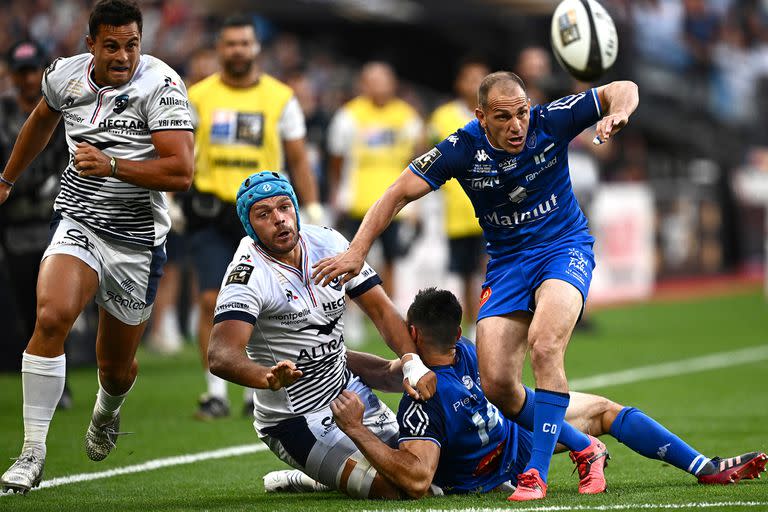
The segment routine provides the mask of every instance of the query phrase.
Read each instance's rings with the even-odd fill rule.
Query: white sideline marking
[[[695,502],[675,504],[659,504],[647,503],[633,504],[599,505],[547,506],[524,508],[511,507],[499,508],[475,508],[453,509],[420,509],[425,512],[536,512],[601,511],[628,510],[636,510],[640,509],[647,510],[664,509],[662,510],[677,509],[701,508],[742,507],[768,507],[768,502],[744,501],[724,501],[722,502]],[[390,509],[385,512],[412,512],[412,509]],[[367,509],[367,512],[377,512],[378,509]]]
[[[760,345],[729,352],[723,352],[667,363],[645,366],[578,379],[569,380],[569,386],[572,390],[579,391],[619,385],[641,381],[680,375],[762,361],[768,359],[768,345]]]
[[[584,390],[684,374],[760,361],[768,359],[768,344],[729,352],[724,352],[673,362],[634,368],[570,381],[570,386],[576,390]],[[230,447],[216,450],[151,460],[143,463],[98,472],[77,474],[44,480],[36,490],[142,472],[203,461],[245,455],[269,450],[263,442]],[[611,505],[587,507],[579,506],[559,506],[539,508],[513,509],[518,512],[535,511],[620,510],[635,508],[680,508],[730,506],[768,506],[768,502],[722,502],[711,504],[707,503],[675,504],[658,505],[650,504],[628,505]],[[463,510],[480,512],[509,509],[478,509]],[[9,495],[0,492],[0,497]]]
[[[241,445],[220,449],[197,453],[150,460],[144,463],[121,467],[99,472],[78,474],[54,478],[41,482],[40,486],[34,490],[48,488],[101,479],[122,475],[150,471],[168,467],[195,463],[202,461],[245,455],[269,450],[266,444],[260,443]]]

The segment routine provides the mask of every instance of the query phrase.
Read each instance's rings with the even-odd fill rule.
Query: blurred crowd
[[[768,127],[763,121],[768,115],[768,2],[757,0],[602,0],[615,19],[620,36],[619,61],[604,80],[624,78],[635,80],[640,86],[641,106],[626,132],[610,144],[595,150],[588,135],[573,142],[571,158],[574,184],[586,209],[599,183],[622,182],[645,183],[654,192],[657,214],[658,275],[714,273],[732,269],[761,255],[762,211],[754,206],[739,204],[731,190],[730,177],[735,170],[750,165],[768,173]],[[336,191],[328,186],[328,131],[335,112],[359,92],[359,73],[365,63],[352,57],[361,53],[345,51],[345,34],[330,30],[318,37],[318,26],[310,37],[298,31],[285,30],[244,3],[244,12],[251,13],[262,43],[261,69],[291,86],[303,110],[307,125],[307,148],[329,218],[337,216]],[[188,87],[219,69],[213,45],[220,16],[197,3],[180,0],[141,0],[144,19],[142,51],[163,59],[182,74]],[[28,39],[37,41],[50,57],[73,55],[84,51],[90,0],[4,0],[0,20],[0,53],[6,55],[16,41]],[[572,81],[553,61],[546,30],[537,39],[521,41],[507,63],[487,62],[488,66],[502,65],[517,72],[527,82],[533,103],[542,103],[590,86]],[[411,73],[397,81],[397,96],[408,102],[425,122],[434,108],[460,94],[449,81],[439,89]],[[16,96],[7,59],[0,62],[0,97]],[[408,49],[402,49],[390,63],[395,73],[409,61]],[[176,302],[176,290],[157,302]],[[432,139],[427,133],[417,150],[421,151]],[[466,55],[477,55],[477,49],[467,48]],[[165,338],[176,334],[154,333]]]

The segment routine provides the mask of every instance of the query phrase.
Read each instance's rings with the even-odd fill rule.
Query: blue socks
[[[533,401],[534,405],[533,442],[531,457],[524,471],[534,468],[537,469],[543,481],[547,482],[549,466],[563,424],[566,411],[570,399],[569,394],[537,389]]]
[[[564,420],[559,430],[559,436],[558,441],[571,451],[580,451],[588,447],[591,441],[588,436],[566,422]],[[531,389],[525,386],[526,398],[523,408],[513,420],[519,425],[527,430],[534,431],[534,414],[536,393]]]
[[[696,475],[707,466],[710,459],[699,453],[663,426],[639,410],[631,407],[626,407],[620,411],[610,428],[610,434],[619,441],[638,453],[648,458],[664,461],[684,471]]]

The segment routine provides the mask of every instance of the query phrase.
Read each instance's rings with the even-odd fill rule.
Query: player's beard
[[[292,228],[292,234],[291,241],[286,243],[277,244],[272,241],[269,243],[265,243],[262,239],[261,245],[265,248],[267,252],[274,255],[281,256],[289,253],[294,250],[299,241],[299,233]]]
[[[235,78],[242,78],[247,76],[252,70],[255,63],[255,59],[247,60],[241,60],[232,59],[222,62],[225,73]]]

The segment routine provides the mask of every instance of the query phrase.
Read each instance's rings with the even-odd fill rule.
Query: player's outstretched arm
[[[406,392],[413,398],[417,400],[427,400],[433,396],[437,385],[436,375],[423,364],[420,358],[416,353],[416,347],[409,333],[405,322],[383,289],[382,285],[377,285],[353,299],[372,321],[389,347],[401,358],[403,373],[402,385]]]
[[[390,448],[362,424],[364,406],[357,394],[345,389],[330,405],[337,426],[344,431],[378,473],[392,483],[406,495],[412,498],[417,499],[427,495],[437,468],[440,456],[440,447],[435,443],[425,440],[415,440],[402,443],[398,449]]]
[[[43,98],[38,104],[25,122],[20,131],[8,161],[5,166],[2,176],[4,180],[14,183],[23,172],[34,159],[47,145],[61,117],[60,113],[51,109]],[[0,182],[0,204],[4,203],[11,191],[11,186],[6,183]]]
[[[426,195],[431,189],[427,182],[413,174],[410,170],[406,169],[373,206],[367,212],[362,223],[349,247],[346,251],[335,256],[321,259],[313,265],[313,277],[315,284],[327,285],[337,277],[343,275],[342,283],[345,283],[359,274],[372,244],[389,225],[396,214],[409,203]]]
[[[253,324],[239,320],[226,320],[214,325],[211,335],[208,351],[209,370],[215,375],[226,380],[251,388],[278,390],[295,382],[302,374],[291,361],[282,361],[271,367],[266,367],[253,362],[246,356],[245,348],[253,330]]]
[[[387,392],[401,392],[403,388],[402,383],[403,379],[402,368],[402,362],[398,359],[390,360],[371,354],[349,350],[347,350],[347,366],[352,372],[363,380],[370,387],[377,390]]]
[[[123,159],[114,159],[114,167],[111,158],[95,147],[87,143],[78,143],[74,163],[81,176],[94,176],[105,177],[112,176],[120,180],[146,189],[166,191],[187,191],[192,183],[194,160],[194,141],[192,132],[184,130],[165,130],[152,133],[152,141],[158,158],[150,160],[138,161]]]
[[[614,81],[597,89],[598,96],[604,113],[603,118],[597,123],[596,130],[597,135],[603,143],[608,140],[611,136],[621,130],[627,123],[630,116],[635,110],[639,103],[638,87],[633,81]]]

